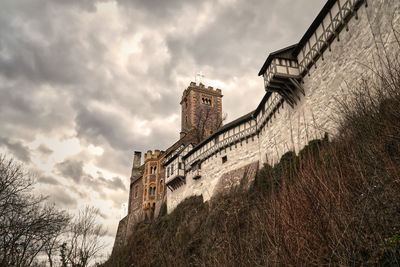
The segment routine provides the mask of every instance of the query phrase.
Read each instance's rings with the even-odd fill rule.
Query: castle
[[[376,60],[377,50],[384,49],[391,56],[398,56],[399,49],[395,48],[396,32],[400,32],[400,0],[328,0],[309,28],[298,43],[269,54],[258,75],[263,77],[265,94],[254,111],[222,126],[222,91],[193,82],[184,90],[181,102],[181,128],[180,139],[165,151],[147,152],[141,165],[141,152],[135,152],[130,185],[128,215],[120,222],[114,247],[120,245],[129,235],[134,223],[156,215],[160,212],[161,206],[165,203],[169,214],[175,207],[186,198],[195,195],[202,195],[205,202],[210,200],[214,195],[240,183],[241,179],[253,180],[259,167],[266,163],[272,164],[278,161],[282,154],[290,150],[298,152],[310,139],[321,138],[327,134],[332,137],[336,134],[337,122],[332,118],[337,101],[352,97],[351,88],[357,85],[364,76],[370,74],[372,70],[368,68]]]

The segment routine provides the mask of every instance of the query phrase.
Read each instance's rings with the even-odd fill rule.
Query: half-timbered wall
[[[167,202],[168,212],[170,212],[183,200],[188,197],[195,195],[203,195],[204,201],[208,201],[215,194],[221,180],[222,175],[226,173],[243,167],[259,160],[259,140],[257,135],[247,136],[242,133],[256,128],[255,120],[250,120],[218,136],[219,140],[216,146],[214,138],[204,145],[196,152],[185,161],[185,173],[186,175],[185,184],[176,189],[167,191]],[[199,160],[201,161],[200,166],[195,168],[190,165]],[[194,177],[200,173],[200,179]]]

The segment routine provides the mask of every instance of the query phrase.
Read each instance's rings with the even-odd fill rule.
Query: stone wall
[[[193,171],[189,170],[186,175],[186,184],[174,191],[167,190],[168,213],[172,211],[183,199],[193,195],[203,195],[204,201],[208,200],[215,194],[217,185],[221,182],[222,177],[232,173],[249,164],[259,162],[261,166],[265,163],[273,164],[277,162],[284,153],[290,150],[297,152],[307,144],[311,139],[321,138],[327,133],[331,137],[337,133],[338,120],[340,116],[338,112],[338,104],[340,100],[349,100],[352,96],[352,91],[364,77],[369,77],[377,60],[378,50],[382,53],[383,46],[389,52],[389,56],[398,55],[399,49],[393,33],[392,24],[400,33],[400,1],[391,0],[368,1],[368,8],[364,3],[339,34],[330,46],[331,50],[327,49],[318,59],[313,66],[303,78],[304,95],[298,94],[302,97],[293,108],[286,103],[280,106],[273,116],[258,134],[238,143],[233,143],[227,148],[208,158],[206,151],[216,143],[212,140],[207,141],[191,156],[186,160],[185,165],[189,165],[197,159],[198,155],[205,155],[201,164],[201,179],[193,180]],[[220,141],[236,129],[242,130],[245,125],[241,125],[220,135]],[[273,93],[265,105],[270,105],[277,93]],[[232,183],[237,184],[236,177],[232,176]],[[222,163],[222,157],[227,156],[227,162]],[[255,114],[258,119],[262,118],[261,114]]]
[[[128,214],[132,212],[135,212],[142,209],[143,197],[143,192],[144,188],[143,187],[143,183],[142,178],[140,178],[131,183],[129,193],[129,197]],[[137,194],[135,197],[135,191],[137,187]]]
[[[167,202],[168,214],[184,199],[195,195],[202,195],[204,200],[207,201],[215,194],[217,186],[221,183],[221,177],[225,174],[239,169],[245,166],[259,161],[259,140],[257,136],[253,136],[241,141],[226,148],[214,155],[210,157],[201,163],[201,178],[196,180],[192,178],[194,177],[194,170],[186,172],[186,184],[173,191],[169,189],[167,191]],[[227,161],[223,163],[222,158],[226,157]]]
[[[241,185],[245,188],[249,188],[256,176],[259,168],[259,162],[257,161],[242,167],[226,173],[222,175],[216,187],[214,195],[220,193],[228,192],[231,188],[236,187]]]
[[[114,243],[112,254],[114,254],[114,252],[119,250],[121,247],[125,245],[126,240],[126,236],[128,221],[128,216],[126,216],[122,219],[121,219],[118,225],[117,232]]]
[[[130,213],[122,219],[119,222],[116,236],[113,247],[113,253],[123,246],[128,245],[127,244],[129,237],[132,233],[135,224],[137,223],[145,220],[145,215],[144,210],[140,209]]]

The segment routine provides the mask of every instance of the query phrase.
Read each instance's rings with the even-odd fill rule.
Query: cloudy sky
[[[201,70],[205,76],[203,83],[223,89],[223,107],[229,121],[255,108],[263,95],[263,81],[257,74],[269,53],[299,41],[301,37],[326,1],[314,0],[112,0],[0,0],[0,151],[24,163],[38,178],[38,189],[61,208],[72,210],[88,205],[100,207],[111,245],[120,218],[121,204],[128,200],[128,182],[134,150],[165,149],[178,139],[180,128],[179,103],[182,92]]]

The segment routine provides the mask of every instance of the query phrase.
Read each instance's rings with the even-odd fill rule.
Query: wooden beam
[[[294,86],[305,96],[305,91],[301,84],[296,80],[291,78],[289,79]]]
[[[300,98],[297,94],[294,89],[290,88],[292,87],[287,84],[284,84],[284,85],[287,89],[291,91],[291,94],[295,96],[299,101],[300,99]]]

